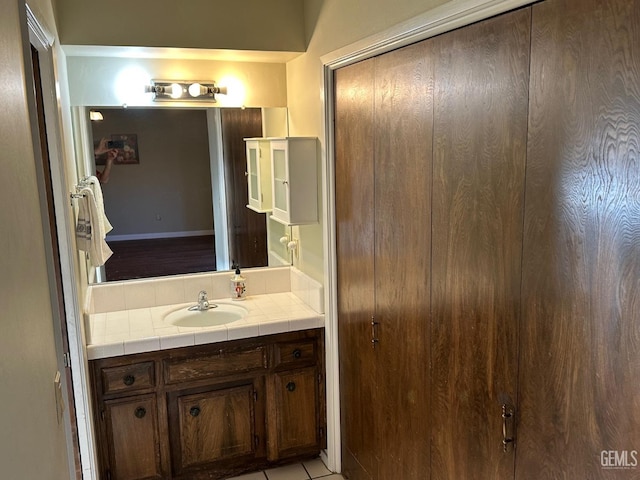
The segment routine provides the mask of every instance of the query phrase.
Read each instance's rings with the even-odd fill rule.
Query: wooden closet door
[[[432,294],[432,449],[432,479],[496,480],[513,478],[514,454],[510,444],[504,452],[502,406],[512,409],[517,403],[517,352],[520,293],[522,235],[527,124],[530,9],[522,9],[446,34],[436,39],[438,47],[435,84]],[[512,418],[508,419],[507,432],[510,436]]]
[[[520,387],[520,409],[516,479],[640,479],[640,455],[632,456],[631,451],[640,451],[640,3],[627,0],[548,0],[533,7],[530,125],[527,176],[523,278],[523,326],[521,334]],[[629,469],[613,469],[622,465],[625,455]]]
[[[335,173],[338,306],[338,324],[340,373],[342,464],[343,472],[352,480],[377,479],[376,434],[373,419],[375,409],[381,407],[376,400],[376,366],[372,338],[371,322],[374,304],[374,177],[373,152],[374,60],[368,60],[335,71]]]
[[[429,430],[428,417],[430,408],[429,355],[430,287],[432,139],[433,129],[433,64],[430,40],[388,53],[376,59],[375,98],[375,313],[377,344],[377,391],[375,418],[377,426],[379,479],[429,480]]]

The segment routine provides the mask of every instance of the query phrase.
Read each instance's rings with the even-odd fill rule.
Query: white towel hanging
[[[110,257],[113,253],[105,241],[106,234],[104,230],[104,224],[102,217],[99,213],[97,204],[91,187],[84,187],[80,191],[77,225],[76,226],[76,233],[78,249],[87,252],[91,264],[96,267],[103,265]]]
[[[113,228],[108,219],[105,212],[104,205],[103,195],[102,190],[99,179],[95,176],[89,176],[86,180],[89,185],[90,185],[93,192],[99,214],[101,218],[103,225],[105,235],[110,232]]]

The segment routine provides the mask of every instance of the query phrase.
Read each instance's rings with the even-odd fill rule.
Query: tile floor
[[[298,464],[294,464],[267,470],[263,472],[257,472],[236,477],[226,480],[307,480],[311,479],[334,480],[343,480],[342,476],[338,474],[334,474],[328,470],[320,458]]]

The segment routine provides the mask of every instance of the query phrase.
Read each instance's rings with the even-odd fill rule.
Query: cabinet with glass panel
[[[318,180],[317,139],[313,137],[286,137],[288,138],[271,139],[270,144],[272,172],[272,197],[273,201],[271,218],[286,225],[314,224],[318,222]]]

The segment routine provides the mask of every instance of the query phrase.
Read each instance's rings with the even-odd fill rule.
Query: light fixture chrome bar
[[[217,101],[215,97],[216,94],[227,94],[227,87],[218,87],[213,81],[185,81],[163,80],[152,80],[151,85],[145,86],[145,92],[153,94],[153,101],[189,101],[193,100],[198,101],[213,102]]]

